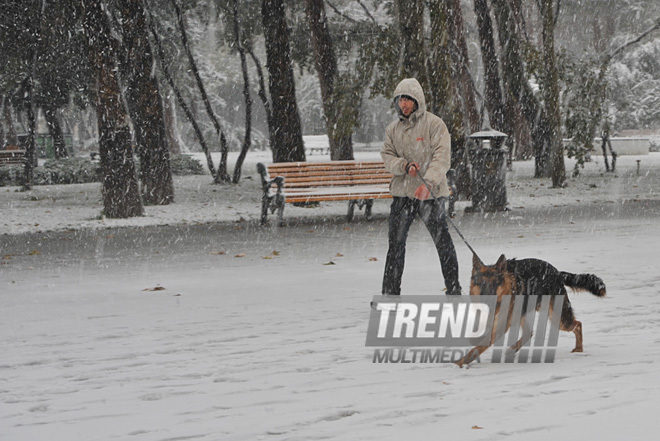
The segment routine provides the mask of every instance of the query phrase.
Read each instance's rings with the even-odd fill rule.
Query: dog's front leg
[[[473,361],[480,357],[481,354],[487,350],[489,346],[475,346],[462,358],[455,363],[461,368],[465,365],[467,365]]]
[[[524,315],[521,320],[519,329],[521,333],[521,337],[514,345],[509,348],[515,352],[518,352],[522,347],[528,343],[533,335],[533,330],[527,325],[528,321]],[[533,318],[532,323],[533,325]]]
[[[521,337],[514,345],[509,348],[515,352],[517,352],[525,345],[530,341],[533,334],[533,333],[528,336],[530,337],[525,338],[525,336]]]

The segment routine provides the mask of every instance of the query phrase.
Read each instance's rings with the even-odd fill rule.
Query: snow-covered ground
[[[245,162],[240,185],[214,185],[209,176],[175,176],[175,203],[168,206],[145,206],[145,216],[131,219],[101,219],[102,202],[100,196],[100,184],[35,186],[30,192],[20,192],[18,187],[0,187],[0,234],[13,234],[85,228],[100,229],[111,227],[189,224],[259,220],[261,198],[260,181],[256,169],[257,162],[272,162],[270,152],[250,152]],[[605,173],[601,156],[595,156],[593,161],[588,163],[577,179],[571,179],[567,188],[559,190],[553,189],[549,180],[533,179],[533,161],[516,162],[507,176],[509,206],[515,210],[536,207],[597,204],[636,199],[656,199],[660,197],[660,153],[638,156],[619,156],[616,174]],[[331,216],[344,215],[347,207],[342,203],[322,203],[316,208],[300,208],[286,205],[285,218],[321,219]],[[356,160],[380,160],[378,150],[373,148],[355,152]],[[381,200],[374,203],[374,216],[389,214],[389,201]],[[308,155],[308,161],[328,161],[328,155]],[[567,176],[571,175],[575,162],[566,159]],[[458,202],[459,209],[468,206],[470,202]],[[197,158],[205,164],[203,154],[196,154]],[[234,153],[229,162],[233,165]],[[306,145],[315,145],[307,140]]]
[[[605,173],[599,156],[565,189],[551,189],[549,181],[532,179],[532,162],[515,163],[507,178],[511,212],[469,215],[460,210],[455,222],[485,262],[493,263],[499,255],[543,258],[564,271],[597,273],[607,282],[608,296],[602,300],[585,293],[570,295],[578,319],[584,324],[585,353],[571,354],[573,336],[562,332],[554,364],[476,364],[465,370],[450,364],[375,364],[365,342],[371,296],[379,293],[386,247],[388,201],[375,201],[375,220],[344,223],[345,203],[329,203],[317,208],[285,207],[286,228],[258,226],[260,191],[254,163],[269,160],[268,153],[250,153],[240,186],[213,186],[208,176],[176,178],[176,203],[165,207],[146,207],[145,217],[127,220],[99,219],[99,184],[39,187],[24,194],[13,188],[0,188],[0,402],[0,440],[306,440],[435,439],[445,437],[464,440],[653,439],[656,435],[655,414],[660,405],[660,279],[658,261],[660,245],[660,154],[619,157],[616,174]],[[411,230],[403,293],[429,295],[441,293],[442,280],[432,243],[420,221]],[[464,288],[469,285],[471,253],[454,233]],[[377,158],[377,151],[363,151],[358,159]]]

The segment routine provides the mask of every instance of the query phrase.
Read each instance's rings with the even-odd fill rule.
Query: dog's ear
[[[482,262],[479,257],[475,254],[473,254],[473,271],[478,271],[483,266],[484,266]]]
[[[505,272],[507,268],[507,263],[506,258],[504,254],[502,254],[495,265],[496,269],[500,272]]]

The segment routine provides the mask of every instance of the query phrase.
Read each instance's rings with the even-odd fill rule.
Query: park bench
[[[355,205],[361,210],[364,206],[366,219],[370,219],[374,199],[390,199],[389,185],[392,174],[386,170],[382,161],[332,161],[330,162],[306,162],[274,163],[267,166],[261,163],[257,164],[257,169],[260,174],[263,192],[261,216],[261,224],[266,223],[269,209],[273,214],[277,210],[279,226],[284,225],[283,212],[286,202],[301,205],[325,201],[348,201],[347,221],[353,220]],[[453,200],[450,200],[449,214],[453,213]]]
[[[306,147],[305,149],[306,155],[311,156],[315,154],[326,155],[330,154],[329,153],[329,147]]]
[[[0,165],[20,164],[24,164],[25,160],[25,150],[0,150]]]

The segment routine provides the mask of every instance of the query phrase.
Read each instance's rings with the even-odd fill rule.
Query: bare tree
[[[28,76],[24,82],[22,88],[24,95],[24,99],[28,122],[28,137],[25,150],[24,175],[23,190],[30,190],[31,188],[34,175],[34,168],[37,162],[36,141],[36,118],[34,108],[34,93],[33,70],[33,62]],[[30,54],[32,59],[36,56]]]
[[[10,96],[4,96],[3,105],[3,119],[6,130],[6,141],[8,145],[12,145],[14,146],[18,145],[18,137],[16,131],[14,127],[14,119],[12,113],[12,108],[13,104]]]
[[[53,141],[53,147],[55,158],[59,159],[68,157],[68,155],[62,127],[57,116],[57,109],[50,100],[46,102],[42,103],[42,107],[44,118]]]
[[[170,93],[170,89],[168,86],[162,97],[165,126],[166,130],[167,144],[170,154],[180,154],[184,151],[183,144],[180,139],[180,136],[177,125],[176,104],[174,95]]]
[[[465,123],[470,133],[480,129],[480,122],[479,113],[476,103],[476,90],[470,73],[469,62],[462,10],[460,0],[448,0],[448,20],[450,36],[450,42],[455,43],[451,46],[453,52],[456,69],[456,73],[454,77],[457,82],[463,102],[463,106],[466,119]]]
[[[549,139],[553,188],[560,188],[565,186],[566,177],[564,159],[564,151],[561,133],[561,117],[559,97],[559,74],[555,49],[554,36],[556,21],[555,7],[559,8],[560,0],[557,0],[556,7],[554,0],[543,0],[539,3],[543,22],[542,40],[543,44],[543,57],[546,77],[545,85],[543,89],[546,112],[548,116],[549,129],[547,133]]]
[[[246,51],[250,56],[255,66],[257,72],[259,88],[258,95],[264,107],[269,133],[269,139],[274,139],[276,130],[274,123],[270,102],[266,91],[264,75],[261,63],[255,53],[252,46],[249,41],[245,48]]]
[[[493,11],[496,19],[499,40],[503,83],[508,109],[514,109],[519,106],[526,121],[531,129],[535,158],[535,177],[550,177],[550,168],[549,164],[550,150],[549,138],[547,136],[549,129],[545,110],[534,93],[527,78],[527,74],[523,60],[521,30],[509,0],[492,2]]]
[[[121,24],[122,38],[123,78],[126,86],[125,93],[137,144],[137,150],[140,160],[140,171],[139,175],[142,185],[142,196],[144,204],[165,205],[174,201],[173,179],[171,173],[163,107],[157,80],[152,72],[154,61],[149,43],[146,14],[141,0],[119,0],[117,6],[122,17]]]
[[[305,0],[306,11],[309,23],[314,51],[316,68],[319,79],[327,132],[330,144],[330,154],[332,160],[353,160],[352,127],[351,120],[356,120],[359,106],[359,102],[350,102],[350,99],[346,99],[349,92],[346,82],[340,77],[332,39],[329,28],[323,0]]]
[[[30,34],[31,40],[28,44],[26,60],[29,66],[27,75],[22,84],[22,90],[24,94],[24,104],[26,108],[28,121],[28,139],[25,152],[24,175],[23,189],[27,190],[31,189],[34,173],[33,169],[37,164],[36,139],[36,121],[34,97],[34,86],[35,68],[37,60],[37,49],[40,39],[40,30],[44,3],[38,0],[34,6],[36,13],[30,14],[28,27],[31,31]]]
[[[429,92],[431,97],[430,108],[432,112],[442,117],[446,124],[451,135],[452,159],[452,167],[456,172],[456,185],[460,196],[467,199],[471,196],[471,180],[467,163],[466,144],[467,139],[464,108],[461,99],[462,92],[457,80],[459,73],[455,60],[457,58],[451,55],[457,51],[452,47],[455,29],[451,30],[450,25],[453,15],[450,2],[440,1],[429,2],[430,27],[429,68]]]
[[[660,28],[660,20],[656,20],[655,24],[627,42],[607,52],[598,59],[576,62],[569,65],[569,74],[566,79],[566,86],[562,94],[565,114],[565,122],[566,134],[571,140],[566,149],[569,156],[577,159],[572,175],[577,175],[593,146],[593,141],[598,128],[602,123],[603,150],[608,136],[610,122],[607,113],[611,90],[606,75],[612,59],[650,34]],[[608,159],[604,157],[605,168],[609,171]]]
[[[424,1],[420,0],[397,0],[395,4],[397,11],[397,17],[402,43],[401,77],[414,77],[419,81],[425,91],[429,91],[429,84],[425,59],[424,24]]]
[[[282,162],[305,161],[305,155],[302,131],[295,92],[295,84],[290,53],[289,32],[285,15],[285,9],[283,0],[262,0],[262,18],[267,59],[266,65],[269,76],[270,105],[272,118],[270,123],[271,145],[274,162]]]
[[[489,116],[490,125],[497,130],[509,133],[511,133],[505,121],[504,106],[504,102],[501,89],[501,84],[498,59],[495,45],[493,27],[487,0],[474,0],[474,8],[476,16],[479,36],[481,47],[481,53],[485,74],[485,106],[488,112]]]
[[[195,79],[197,87],[201,94],[204,107],[216,130],[216,132],[220,138],[221,154],[221,160],[214,178],[214,182],[230,182],[227,165],[228,159],[228,144],[226,135],[220,124],[220,123],[212,108],[206,89],[200,75],[188,41],[187,33],[184,21],[184,16],[176,0],[170,0],[175,9],[177,17],[177,21],[185,53],[186,53],[192,73]]]
[[[7,142],[7,138],[2,120],[0,120],[0,149],[4,148]],[[5,97],[0,95],[0,108],[4,109],[5,101]]]
[[[244,84],[243,94],[246,108],[245,111],[245,131],[243,144],[235,165],[233,177],[233,183],[237,184],[239,182],[243,163],[251,144],[252,105],[252,101],[250,93],[250,84],[247,63],[246,51],[242,42],[238,10],[238,0],[233,0],[231,13],[232,19],[235,45],[240,57],[241,63],[241,68]]]
[[[103,197],[104,215],[111,218],[124,218],[143,215],[143,209],[133,157],[129,124],[129,117],[125,108],[117,75],[116,46],[117,42],[112,39],[106,13],[100,0],[90,0],[81,5],[83,17],[84,29],[90,44],[89,58],[96,77],[96,107],[101,164],[103,171],[102,193]]]
[[[613,49],[604,56],[600,62],[598,73],[597,83],[602,85],[605,81],[605,76],[612,60],[629,48],[635,45],[651,34],[660,29],[660,18],[658,18],[652,26],[642,32],[634,38]],[[601,105],[596,109],[592,109],[592,120],[589,129],[590,137],[592,140],[595,135],[597,126],[602,118],[603,109]],[[601,96],[600,102],[605,101]]]
[[[207,161],[207,166],[214,179],[217,175],[216,171],[210,151],[205,139],[201,128],[197,122],[189,107],[186,103],[181,93],[168,69],[162,44],[157,32],[151,21],[149,26],[154,42],[156,50],[156,56],[160,65],[162,73],[173,92],[180,107],[193,127],[193,130],[201,146]]]

